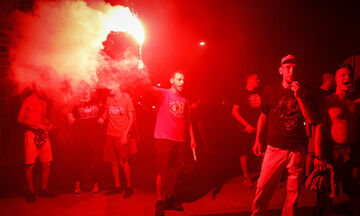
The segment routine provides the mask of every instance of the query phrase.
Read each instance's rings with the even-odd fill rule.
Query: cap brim
[[[296,62],[297,64],[296,59],[289,59],[284,61],[280,64],[287,64],[292,63],[296,64]]]

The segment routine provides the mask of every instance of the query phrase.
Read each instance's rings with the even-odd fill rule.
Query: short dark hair
[[[182,74],[185,76],[184,72],[180,70],[175,70],[177,71],[172,72],[170,78],[175,78],[175,76],[177,73]]]
[[[351,64],[347,63],[346,63],[341,65],[337,68],[336,72],[340,69],[344,68],[349,70],[352,75],[354,72],[353,66]]]

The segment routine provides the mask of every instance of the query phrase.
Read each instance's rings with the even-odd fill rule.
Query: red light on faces
[[[202,42],[199,43],[200,46],[205,46],[206,44],[206,43],[202,41]]]

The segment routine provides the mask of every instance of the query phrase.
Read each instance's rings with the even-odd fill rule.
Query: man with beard
[[[350,198],[350,204],[351,215],[359,215],[359,209],[356,205],[353,198],[359,195],[359,183],[354,180],[359,178],[359,154],[358,150],[359,142],[358,132],[359,126],[359,111],[360,100],[354,98],[351,90],[354,77],[354,72],[351,65],[346,64],[339,67],[335,74],[336,89],[334,94],[325,98],[325,106],[323,111],[324,117],[319,125],[320,129],[316,131],[315,154],[314,166],[323,171],[327,167],[333,169],[332,190],[330,194],[324,193],[319,193],[317,207],[315,213],[317,215],[330,215],[331,211],[332,199],[338,195],[340,182],[344,193],[348,194]]]
[[[154,134],[155,141],[156,161],[156,182],[157,200],[155,210],[155,215],[160,216],[164,215],[164,211],[172,209],[179,211],[183,211],[182,205],[173,199],[174,192],[179,165],[181,158],[180,153],[186,139],[186,131],[188,127],[191,140],[191,148],[195,148],[196,144],[191,124],[190,125],[189,106],[188,100],[184,98],[183,93],[185,77],[182,72],[177,71],[171,76],[170,81],[171,85],[170,89],[153,88],[160,102],[159,108],[157,116]]]
[[[258,122],[255,142],[253,148],[255,155],[260,157],[263,143],[261,143],[265,128],[267,127],[266,136],[266,143],[267,145],[256,190],[255,198],[252,205],[252,215],[265,215],[269,202],[277,187],[284,171],[286,171],[286,195],[282,211],[282,215],[293,215],[296,204],[299,196],[300,182],[300,176],[303,171],[305,162],[307,137],[304,122],[314,122],[314,113],[310,108],[310,101],[309,94],[301,84],[297,81],[295,76],[296,60],[293,55],[288,55],[282,58],[279,72],[282,77],[282,82],[268,86],[264,90],[261,105],[261,112]]]

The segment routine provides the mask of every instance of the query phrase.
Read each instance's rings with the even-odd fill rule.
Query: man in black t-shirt
[[[310,103],[308,91],[296,81],[295,74],[296,60],[293,55],[289,55],[282,58],[279,72],[282,77],[282,83],[271,85],[264,89],[261,105],[261,112],[257,126],[256,139],[253,148],[255,155],[260,156],[262,143],[261,142],[265,127],[267,128],[266,135],[266,142],[267,146],[261,169],[260,176],[258,180],[255,198],[252,205],[252,215],[265,215],[269,202],[279,183],[283,172],[286,171],[286,195],[283,207],[282,215],[290,216],[294,214],[294,207],[296,204],[299,196],[300,180],[300,176],[304,168],[307,138],[304,124],[305,120],[313,124],[315,115],[310,108]]]
[[[100,137],[100,127],[97,122],[102,110],[102,106],[100,102],[92,96],[89,88],[84,88],[84,91],[81,96],[79,103],[76,104],[68,116],[68,122],[72,127],[74,134],[73,142],[74,142],[74,167],[75,190],[74,195],[79,196],[81,192],[80,181],[84,177],[90,175],[94,184],[91,192],[96,193],[99,191],[99,180],[100,175],[99,170],[99,165],[102,159],[101,157],[102,148],[99,137]]]
[[[243,173],[244,179],[244,183],[252,188],[253,183],[249,177],[248,172],[247,160],[247,156],[251,151],[252,144],[254,144],[257,121],[260,114],[260,110],[261,98],[259,90],[260,84],[260,80],[258,74],[252,74],[246,77],[246,85],[245,89],[240,92],[239,96],[235,102],[232,109],[232,113],[234,117],[238,123],[239,129],[242,133],[239,133],[239,142],[237,146],[237,149],[240,156],[240,165]]]

